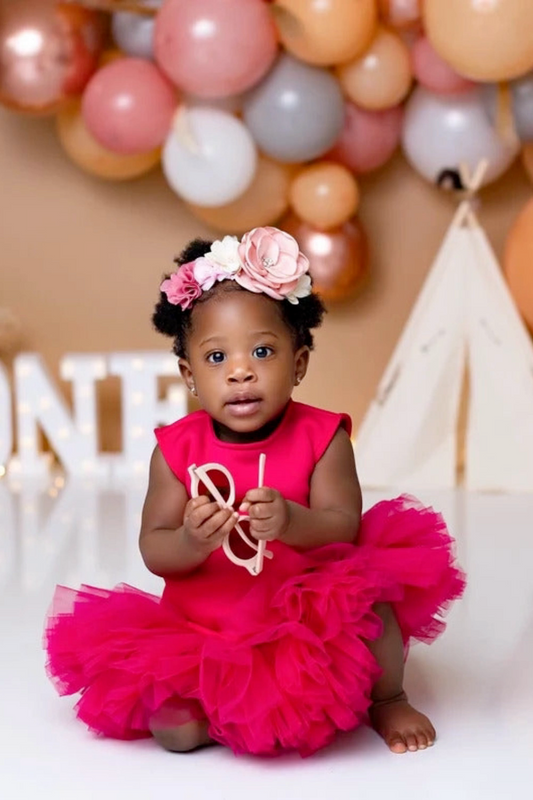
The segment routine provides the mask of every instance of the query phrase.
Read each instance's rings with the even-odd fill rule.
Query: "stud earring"
[[[299,385],[301,381],[301,377],[297,376],[296,376],[295,380],[295,384],[298,386]]]
[[[190,391],[193,396],[196,396],[197,392],[196,393],[196,388],[194,383],[192,383],[190,387],[189,386]]]

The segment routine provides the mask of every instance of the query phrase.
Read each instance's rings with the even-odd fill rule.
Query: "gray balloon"
[[[262,82],[252,89],[245,98],[243,109],[245,122],[262,152],[279,162],[294,163],[309,161],[326,153],[335,143],[341,132],[344,120],[344,101],[338,82],[327,70],[307,65],[285,54],[280,56],[273,68]]]
[[[533,73],[530,73],[510,83],[513,115],[517,134],[523,142],[533,142]],[[497,116],[497,90],[496,85],[490,84],[483,87],[483,101],[490,119],[494,123]]]
[[[117,12],[112,15],[112,33],[114,41],[120,49],[129,56],[149,59],[153,59],[153,44],[155,21],[155,16],[145,16],[140,14],[125,12]],[[162,4],[162,0],[147,0],[143,5],[158,7]]]

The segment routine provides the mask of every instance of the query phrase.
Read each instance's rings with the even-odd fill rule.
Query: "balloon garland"
[[[0,0],[0,103],[19,113],[55,116],[59,140],[67,156],[83,171],[110,181],[138,178],[160,163],[168,184],[201,221],[222,232],[237,233],[255,226],[278,223],[294,233],[309,256],[316,285],[332,303],[358,292],[368,276],[368,243],[358,212],[360,194],[359,177],[386,164],[400,144],[413,169],[437,186],[454,188],[453,177],[461,161],[473,168],[484,157],[489,163],[484,183],[500,178],[522,148],[527,173],[533,176],[533,8],[532,0],[324,0],[319,4],[301,0]]]

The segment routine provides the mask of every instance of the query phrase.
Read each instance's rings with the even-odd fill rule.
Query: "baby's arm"
[[[280,493],[270,489],[253,489],[245,496],[245,509],[248,505],[251,523],[250,532],[258,539],[278,539],[292,546],[308,549],[335,542],[355,542],[361,516],[362,500],[361,491],[356,471],[352,444],[347,433],[343,428],[339,428],[323,456],[315,467],[310,484],[310,507],[306,508],[296,503],[284,500]]]
[[[148,489],[143,508],[139,545],[144,562],[150,571],[162,577],[187,574],[201,565],[214,550],[218,548],[234,526],[237,516],[232,510],[222,509],[207,497],[203,496],[189,500],[185,488],[172,472],[162,455],[160,449],[156,447],[151,459]]]

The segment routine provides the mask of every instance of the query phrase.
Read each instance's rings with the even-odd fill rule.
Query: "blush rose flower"
[[[194,272],[194,263],[192,262],[183,265],[167,279],[163,281],[160,287],[160,291],[166,294],[169,303],[176,305],[180,305],[183,310],[189,308],[192,304],[202,293],[202,289],[195,277]]]
[[[238,250],[242,268],[235,276],[235,280],[244,288],[256,293],[264,293],[275,299],[281,300],[285,298],[294,303],[298,303],[298,298],[308,296],[311,291],[311,281],[303,279],[309,268],[309,261],[300,251],[296,240],[287,233],[271,226],[254,229],[243,236]]]

